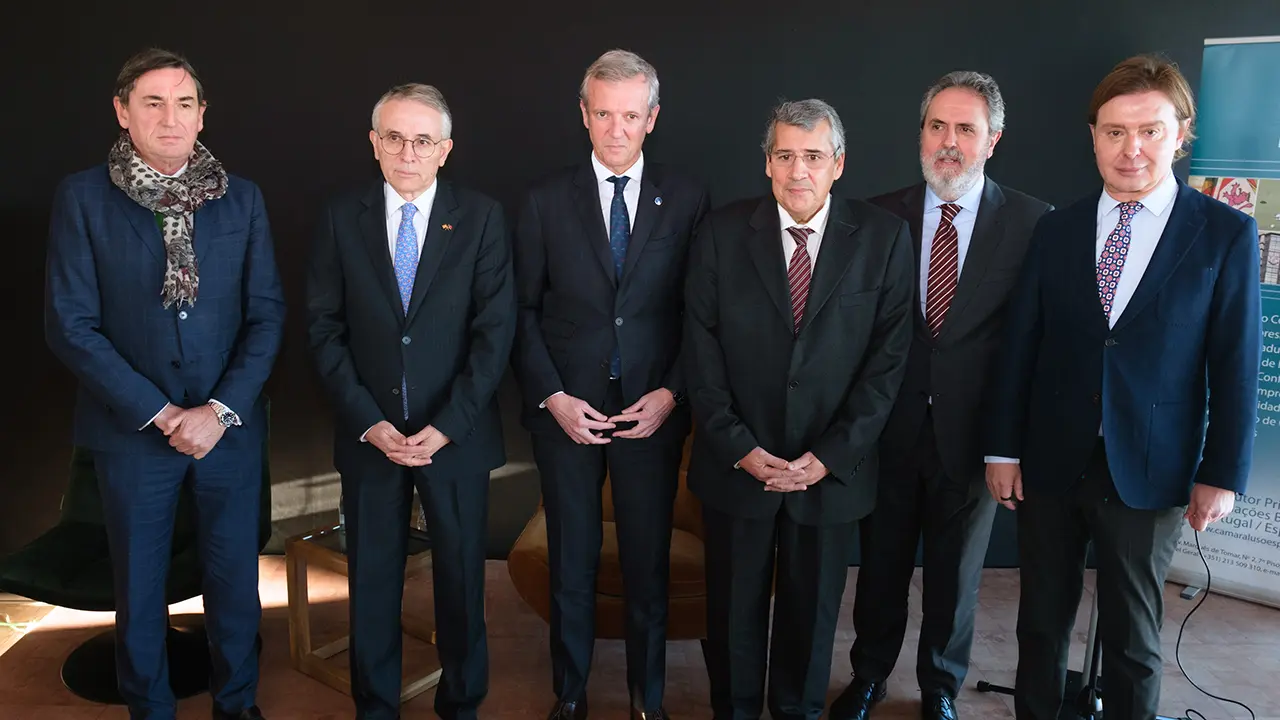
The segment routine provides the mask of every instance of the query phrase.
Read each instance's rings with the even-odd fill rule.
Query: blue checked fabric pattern
[[[1097,280],[1100,299],[1106,317],[1110,320],[1115,294],[1130,244],[1131,236],[1131,221],[1142,208],[1141,202],[1131,201],[1122,203],[1118,206],[1120,213],[1117,225],[1109,235],[1097,264]]]
[[[394,269],[402,303],[402,308],[406,315],[409,307],[418,263],[418,251],[416,233],[413,222],[417,209],[413,203],[405,203],[401,209],[402,216],[397,235],[394,262]],[[407,379],[403,374],[401,392],[404,420],[408,420]]]
[[[620,283],[628,245],[630,232],[629,216],[624,196],[624,190],[629,180],[627,176],[607,178],[615,187],[614,195],[612,199],[609,226],[609,239],[615,270],[615,276]],[[621,363],[619,350],[616,343],[610,365],[611,377],[621,377]]]

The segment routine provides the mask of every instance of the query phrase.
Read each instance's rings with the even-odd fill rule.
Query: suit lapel
[[[117,204],[128,219],[139,239],[158,260],[164,261],[166,256],[163,238],[158,226],[154,213],[133,201],[126,193],[118,190],[114,195],[118,200]]]
[[[437,179],[440,184],[427,223],[425,239],[417,267],[410,305],[406,318],[406,325],[412,323],[427,294],[456,231],[453,229],[459,218],[458,204],[449,184]]]
[[[792,328],[792,314],[789,290],[786,273],[786,260],[783,256],[781,241],[781,230],[776,202],[771,196],[761,201],[751,219],[750,226],[754,231],[749,243],[749,252],[763,282],[765,289],[783,318],[786,327]]]
[[[609,243],[607,227],[602,212],[599,189],[591,164],[583,164],[575,177],[575,202],[586,240],[599,261],[606,275],[616,289],[617,283],[612,254]]]
[[[658,166],[646,165],[643,171],[639,199],[625,258],[623,270],[623,280],[627,277],[638,260],[661,216],[663,206],[654,202],[661,197],[661,173]]]
[[[912,310],[915,321],[915,328],[918,335],[932,342],[933,338],[927,327],[921,307],[919,275],[922,261],[922,241],[925,185],[921,183],[912,188],[902,196],[902,202],[913,240],[913,248],[915,256],[915,273],[913,277],[913,300]]]
[[[1157,295],[1200,234],[1205,224],[1204,217],[1194,195],[1199,194],[1180,181],[1173,205],[1169,210],[1171,214],[1151,259],[1132,297],[1114,326],[1117,331],[1130,322]]]
[[[852,263],[856,247],[853,236],[858,227],[845,201],[832,197],[830,210],[812,277],[804,314],[801,321],[801,334],[811,323],[811,319],[817,316]]]
[[[987,268],[1003,238],[1000,210],[1005,201],[1003,193],[997,184],[990,180],[986,179],[964,263],[961,269],[956,290],[939,334],[939,341],[956,325],[955,319],[963,312],[986,273]]]
[[[208,229],[212,226],[216,226],[217,205],[205,204],[194,214],[192,232],[193,251],[196,257],[198,270],[203,270],[205,258],[209,250],[211,237]]]
[[[362,238],[380,287],[391,308],[397,317],[403,317],[404,313],[395,276],[387,233],[387,215],[383,184],[381,180],[373,186],[363,199],[365,207],[358,220]]]

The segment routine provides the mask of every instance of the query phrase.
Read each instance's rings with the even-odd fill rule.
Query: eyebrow
[[[1141,129],[1156,127],[1163,127],[1166,125],[1161,119],[1153,122],[1144,123],[1137,126]],[[1121,123],[1105,123],[1100,125],[1101,128],[1106,129],[1123,129],[1128,126]]]
[[[795,150],[784,148],[775,148],[774,153],[823,153],[828,151],[818,149],[810,148]]]
[[[147,95],[142,99],[147,100],[154,100],[163,101],[167,99],[161,96],[155,95]],[[176,99],[182,101],[193,101],[196,99],[192,96],[182,96]]]
[[[387,129],[386,134],[395,134],[405,138],[409,138],[409,135],[401,131],[393,129]],[[421,133],[413,137],[416,139],[425,139],[434,141],[435,139],[429,134]]]

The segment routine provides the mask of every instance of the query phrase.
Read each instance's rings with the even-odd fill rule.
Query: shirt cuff
[[[359,440],[363,443],[368,442],[367,437],[368,432],[372,430],[376,425],[371,426],[360,436]]]
[[[1019,464],[1019,459],[999,456],[984,456],[984,463],[998,463]]]
[[[160,414],[163,414],[165,410],[169,408],[170,404],[166,402],[166,404],[145,424],[138,430],[140,431],[144,430],[148,427],[153,424]]]
[[[231,414],[231,426],[242,426],[241,420],[237,413],[236,413],[227,406],[214,398],[210,398],[209,402],[218,414],[229,413]]]
[[[555,395],[559,395],[566,394],[562,391],[557,391],[559,392],[554,393],[546,398],[539,406],[540,409],[546,409],[546,404],[551,398],[557,396]]]

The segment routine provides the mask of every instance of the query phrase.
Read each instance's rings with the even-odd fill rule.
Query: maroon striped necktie
[[[788,276],[793,316],[793,334],[798,334],[802,318],[805,310],[811,277],[811,264],[809,255],[806,247],[807,239],[814,231],[809,228],[794,226],[786,228],[796,243],[796,247],[789,261]]]
[[[958,256],[958,233],[952,221],[961,208],[954,202],[941,205],[942,216],[930,248],[929,269],[927,281],[925,320],[933,336],[937,337],[953,298],[957,284],[959,267]]]

